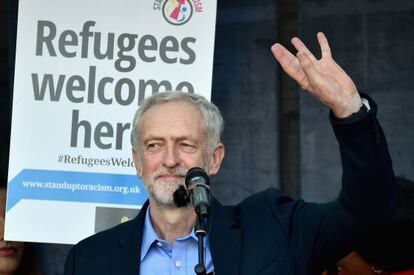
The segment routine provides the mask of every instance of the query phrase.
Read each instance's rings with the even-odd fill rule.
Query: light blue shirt
[[[194,267],[198,262],[198,248],[197,237],[193,231],[188,235],[184,237],[176,239],[173,246],[170,246],[166,241],[159,238],[156,233],[152,225],[148,206],[145,219],[141,249],[141,257],[140,274],[143,275],[195,275]],[[204,244],[205,264],[207,273],[213,272],[214,269],[207,235],[204,239]]]

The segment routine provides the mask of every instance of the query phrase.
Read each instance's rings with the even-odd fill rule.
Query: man
[[[332,59],[327,39],[321,32],[317,35],[323,57],[318,61],[298,38],[293,38],[292,43],[298,51],[296,57],[280,44],[273,45],[272,52],[285,71],[302,87],[331,109],[331,121],[340,145],[343,168],[343,187],[338,199],[330,204],[317,204],[294,201],[273,188],[248,198],[236,206],[225,207],[215,200],[212,205],[211,224],[204,247],[207,272],[222,275],[245,274],[249,275],[282,274],[320,274],[327,264],[334,263],[347,253],[354,234],[368,226],[390,219],[393,212],[394,197],[393,174],[384,136],[375,116],[377,106],[369,98],[362,100],[352,80]],[[224,145],[219,141],[223,125],[222,118],[217,108],[199,96],[182,93],[161,93],[152,96],[143,103],[135,116],[132,137],[133,147],[132,152],[138,175],[143,181],[150,198],[135,219],[90,237],[73,247],[68,256],[65,268],[65,275],[101,274],[133,275],[140,274],[194,274],[193,268],[197,263],[197,243],[193,232],[196,216],[193,206],[175,207],[173,193],[182,184],[186,171],[193,167],[203,167],[210,176],[218,172],[224,156]]]

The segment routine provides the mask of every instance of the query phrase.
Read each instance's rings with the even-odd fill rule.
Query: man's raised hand
[[[323,33],[319,32],[317,36],[321,50],[322,56],[319,60],[312,54],[301,40],[296,37],[292,38],[291,42],[298,52],[295,56],[279,43],[274,44],[271,49],[275,57],[282,67],[285,72],[299,84],[302,88],[310,93],[333,111],[334,115],[339,118],[345,118],[359,111],[362,105],[361,99],[354,83],[345,71],[333,60],[329,44],[327,39]]]

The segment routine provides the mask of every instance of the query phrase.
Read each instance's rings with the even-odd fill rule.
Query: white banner
[[[135,175],[131,154],[130,133],[133,114],[144,98],[158,91],[177,90],[198,93],[210,99],[211,91],[216,5],[216,0],[120,0],[116,1],[98,0],[77,0],[67,1],[45,0],[20,0],[19,6],[13,108],[5,235],[6,240],[62,243],[73,244],[90,235],[134,216],[147,197],[142,184]]]

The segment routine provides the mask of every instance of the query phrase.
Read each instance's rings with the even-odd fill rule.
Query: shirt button
[[[162,247],[162,243],[160,242],[155,243],[158,245],[156,246]]]
[[[175,264],[177,268],[180,268],[182,265],[183,264],[179,261],[175,261],[177,262]]]

